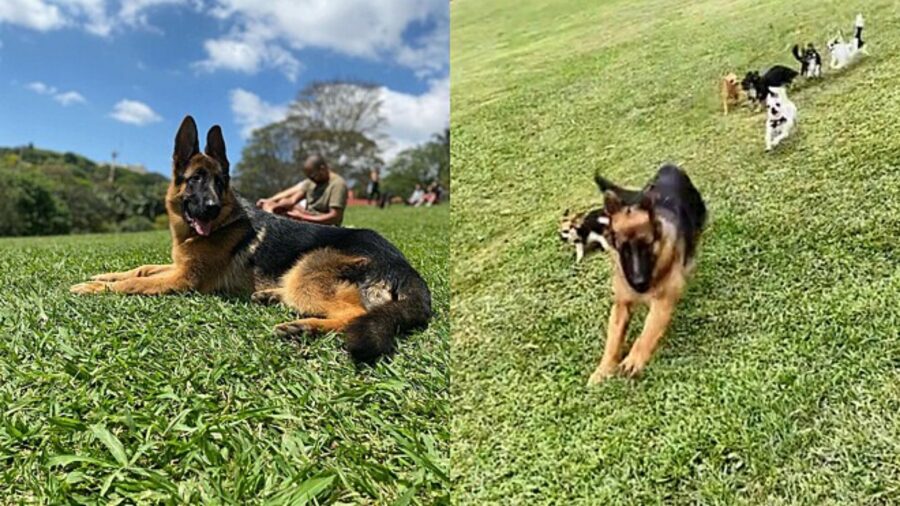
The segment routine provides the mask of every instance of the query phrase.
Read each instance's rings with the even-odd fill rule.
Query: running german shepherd
[[[615,374],[617,369],[630,376],[635,376],[643,370],[668,326],[694,264],[695,252],[707,215],[701,195],[683,170],[673,165],[664,165],[641,191],[624,189],[598,175],[594,178],[604,197],[604,211],[609,220],[606,235],[611,258],[615,266],[612,280],[614,301],[609,320],[604,354],[589,383],[598,383]],[[625,358],[620,362],[621,350],[633,307],[637,303],[649,304],[649,312],[642,332]]]
[[[92,281],[72,286],[71,292],[81,294],[105,292],[152,295],[192,291],[201,292],[252,293],[252,300],[264,303],[281,302],[295,309],[305,318],[275,326],[276,335],[286,336],[340,330],[345,334],[345,347],[357,362],[371,363],[395,350],[395,336],[427,326],[431,316],[431,295],[426,283],[398,249],[374,231],[342,228],[298,222],[258,210],[231,189],[224,139],[218,124],[208,131],[205,152],[200,152],[196,125],[192,116],[185,116],[176,136],[173,158],[173,177],[166,194],[166,204],[173,244],[171,265],[147,265],[128,271],[94,276]]]

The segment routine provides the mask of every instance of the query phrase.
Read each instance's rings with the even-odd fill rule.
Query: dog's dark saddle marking
[[[652,190],[658,196],[653,208],[668,214],[678,229],[683,231],[685,247],[684,264],[693,257],[699,236],[706,223],[707,215],[706,207],[700,194],[685,172],[675,165],[667,164],[661,167],[652,181],[645,187],[644,191]]]

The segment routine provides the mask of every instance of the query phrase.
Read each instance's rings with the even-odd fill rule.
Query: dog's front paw
[[[94,281],[105,282],[110,282],[119,281],[125,277],[120,273],[114,273],[107,273],[95,275],[90,278]]]
[[[641,354],[630,352],[621,363],[619,367],[623,374],[630,377],[635,377],[640,375],[646,366],[649,358]]]
[[[602,362],[595,370],[590,377],[588,383],[589,386],[600,384],[615,375],[617,366],[619,364],[613,363],[604,363]]]
[[[92,294],[103,293],[109,290],[109,286],[108,283],[99,281],[91,281],[88,282],[77,284],[70,287],[70,292],[74,294]]]

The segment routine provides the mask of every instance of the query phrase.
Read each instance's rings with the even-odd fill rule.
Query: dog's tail
[[[595,173],[594,179],[601,193],[604,193],[610,191],[614,193],[627,203],[632,203],[640,201],[641,192],[624,188],[602,177],[599,173]]]
[[[857,49],[861,49],[865,43],[862,39],[862,32],[864,25],[864,21],[863,17],[861,13],[856,15],[855,24],[855,33],[854,37],[856,41]]]
[[[802,63],[804,62],[803,56],[801,52],[798,44],[795,44],[792,48],[792,53],[796,60],[797,60]]]
[[[374,364],[380,357],[392,354],[395,350],[395,341],[396,337],[405,335],[415,330],[427,327],[432,314],[430,290],[418,274],[413,271],[403,279],[403,286],[396,291],[396,296],[391,300],[372,308],[362,315],[352,320],[344,330],[345,336],[344,346],[357,363]]]

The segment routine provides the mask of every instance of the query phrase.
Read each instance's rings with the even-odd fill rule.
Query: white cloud
[[[66,10],[73,22],[77,20],[84,28],[87,32],[103,37],[108,36],[111,32],[115,23],[107,14],[107,9],[106,0],[57,0]]]
[[[208,40],[205,45],[207,59],[199,63],[205,69],[228,69],[251,73],[265,67],[290,67],[297,62],[285,48],[296,50],[311,47],[327,49],[346,55],[376,60],[388,59],[414,70],[423,77],[442,73],[449,63],[449,5],[447,0],[347,0],[337,1],[315,0],[214,0],[212,14],[221,19],[235,22],[231,34],[224,38]],[[411,44],[404,41],[404,35],[410,27],[422,23],[429,23],[436,27]]]
[[[239,88],[230,91],[230,102],[235,121],[241,128],[241,134],[244,139],[249,138],[253,131],[258,128],[284,119],[288,109],[287,105],[275,105],[267,103],[253,93]]]
[[[0,24],[6,22],[41,31],[56,29],[66,26],[80,26],[89,33],[102,37],[107,37],[116,29],[139,27],[152,30],[158,30],[149,24],[147,11],[162,5],[175,5],[190,4],[197,8],[201,7],[201,0],[123,0],[116,2],[109,0],[0,0]],[[116,12],[116,3],[119,7]]]
[[[54,95],[54,99],[58,102],[64,106],[68,106],[72,104],[82,103],[86,102],[85,98],[79,93],[74,91],[69,91],[67,92],[61,93]]]
[[[72,105],[76,103],[85,103],[86,99],[79,93],[75,91],[58,92],[57,88],[39,81],[35,81],[25,85],[26,88],[38,94],[45,95],[50,95],[58,102],[64,106]]]
[[[56,92],[56,88],[48,85],[42,82],[37,81],[26,84],[26,88],[36,93],[41,94],[52,94]]]
[[[45,31],[59,28],[65,25],[65,18],[58,7],[50,4],[43,0],[1,0],[0,5],[0,24],[6,23],[13,24],[40,31]]]
[[[391,142],[383,147],[385,160],[389,162],[401,151],[429,140],[433,134],[441,132],[449,126],[450,106],[450,85],[449,76],[445,78],[431,81],[429,90],[421,95],[413,95],[398,92],[382,87],[382,111],[388,121],[387,132]]]
[[[123,99],[116,104],[110,116],[121,122],[140,126],[155,122],[161,121],[163,119],[147,105],[138,101]]]
[[[251,74],[257,73],[262,67],[271,68],[281,71],[291,82],[295,81],[303,65],[287,51],[275,44],[267,45],[261,40],[249,38],[242,39],[222,38],[208,40],[203,44],[207,54],[207,59],[196,63],[195,67],[208,71],[222,69],[236,71]]]

